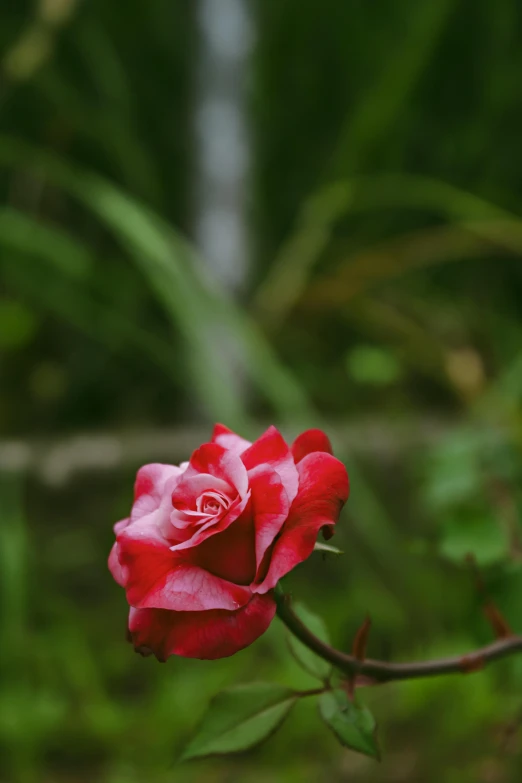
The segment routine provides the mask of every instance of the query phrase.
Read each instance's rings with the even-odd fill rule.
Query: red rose
[[[193,453],[190,462],[177,466],[154,464],[143,466],[137,473],[134,502],[130,517],[115,525],[116,540],[109,558],[109,567],[115,580],[124,587],[130,608],[129,629],[134,646],[142,653],[153,653],[162,661],[172,654],[209,660],[229,656],[254,642],[268,627],[277,609],[272,591],[279,579],[312,554],[319,530],[331,533],[349,493],[348,475],[342,463],[332,456],[329,438],[319,430],[309,430],[298,437],[290,449],[275,427],[270,427],[253,445],[221,425],[216,425],[211,443],[204,444]]]

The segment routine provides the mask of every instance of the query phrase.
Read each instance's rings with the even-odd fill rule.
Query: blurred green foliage
[[[373,618],[370,654],[394,660],[465,651],[491,636],[464,555],[475,553],[487,591],[519,632],[522,588],[521,491],[522,302],[520,193],[522,112],[520,93],[522,9],[515,0],[326,1],[264,0],[250,4],[256,35],[248,95],[253,144],[250,213],[254,262],[246,290],[236,300],[220,287],[190,243],[194,143],[191,123],[197,47],[194,5],[180,0],[128,0],[124,6],[102,0],[17,0],[0,8],[0,445],[16,437],[19,448],[90,429],[122,433],[152,427],[210,426],[216,418],[253,436],[270,419],[288,431],[323,423],[349,467],[353,492],[335,540],[344,556],[316,555],[287,581],[297,596],[325,618],[335,644],[347,649],[368,610]],[[112,536],[110,524],[127,514],[133,471],[107,468],[55,486],[3,466],[0,490],[0,780],[4,783],[118,783],[182,781],[401,781],[503,783],[519,781],[522,661],[509,660],[472,677],[413,682],[361,691],[381,724],[382,766],[338,749],[334,738],[318,731],[314,705],[299,703],[277,737],[250,755],[177,767],[174,762],[212,695],[226,685],[262,679],[301,689],[315,686],[293,661],[278,623],[252,648],[221,662],[170,660],[164,667],[134,655],[125,641],[125,601],[104,567]],[[234,383],[214,344],[218,332],[238,356],[245,389]],[[362,423],[363,442],[350,440]]]

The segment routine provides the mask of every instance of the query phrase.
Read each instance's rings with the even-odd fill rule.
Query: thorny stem
[[[289,596],[276,590],[277,614],[290,631],[307,647],[339,670],[353,678],[360,675],[380,683],[457,673],[470,673],[482,669],[486,664],[507,656],[522,652],[522,636],[513,635],[495,641],[490,644],[462,656],[456,656],[427,661],[406,663],[392,663],[369,659],[362,661],[353,656],[336,649],[317,638],[304,624],[292,609]]]

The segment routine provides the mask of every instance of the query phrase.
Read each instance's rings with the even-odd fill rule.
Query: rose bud
[[[171,655],[208,659],[226,658],[254,642],[269,626],[277,610],[273,593],[278,580],[311,555],[319,532],[331,533],[350,491],[346,467],[332,455],[329,439],[320,430],[309,430],[298,437],[290,449],[276,427],[271,427],[252,444],[219,424],[214,429],[212,442],[201,445],[183,465],[149,464],[138,471],[130,517],[115,524],[116,541],[110,553],[109,567],[114,578],[125,589],[130,608],[129,633],[136,650],[152,651],[161,662]]]

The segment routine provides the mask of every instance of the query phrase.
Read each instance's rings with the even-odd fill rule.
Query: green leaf
[[[367,707],[349,699],[346,693],[341,688],[321,694],[319,701],[319,710],[324,721],[344,746],[380,761],[380,752],[375,735],[376,725],[375,719]]]
[[[467,555],[472,554],[479,566],[489,566],[501,562],[507,558],[509,551],[509,541],[505,532],[494,518],[479,512],[469,516],[464,513],[457,517],[451,517],[444,526],[439,551],[441,555],[451,561],[463,564]]]
[[[314,417],[314,409],[301,385],[279,359],[257,323],[235,304],[214,279],[209,279],[209,271],[189,242],[156,212],[109,181],[47,152],[0,134],[0,164],[11,167],[20,165],[40,175],[78,200],[108,228],[142,273],[172,322],[183,338],[196,392],[212,418],[225,420],[234,428],[248,430],[248,418],[241,389],[230,381],[230,369],[222,359],[219,347],[228,341],[244,365],[247,374],[258,388],[287,421],[310,420]],[[19,243],[21,234],[17,227],[15,238],[9,237],[10,244]],[[81,273],[82,258],[75,264]],[[34,244],[38,244],[38,236],[34,233]],[[60,251],[66,248],[62,241]]]
[[[19,251],[39,257],[43,257],[66,276],[84,282],[95,267],[95,256],[78,240],[69,236],[64,232],[52,226],[47,226],[34,218],[10,207],[1,207],[0,212],[0,243],[12,251]]]
[[[125,313],[120,311],[117,302],[105,304],[98,300],[88,288],[53,267],[56,256],[53,248],[42,241],[39,257],[17,253],[11,257],[6,253],[2,259],[0,283],[7,281],[10,288],[17,291],[37,305],[72,323],[84,332],[113,350],[124,348],[129,345],[136,348],[157,364],[174,383],[179,383],[179,374],[172,362],[172,349],[166,341],[135,323]],[[0,345],[6,342],[2,333],[3,321],[0,303]],[[0,212],[0,246],[3,240]],[[13,328],[9,332],[12,337]],[[41,260],[42,264],[34,263]]]
[[[293,635],[289,635],[288,642],[292,654],[302,668],[310,674],[323,682],[329,677],[331,670],[331,665],[318,656],[307,647],[299,641]],[[321,618],[308,610],[303,604],[298,603],[293,606],[293,610],[312,633],[324,642],[328,644],[330,643],[328,631],[324,622]]]
[[[467,503],[471,498],[478,497],[483,487],[483,470],[478,456],[490,452],[492,448],[491,437],[475,429],[461,427],[444,438],[441,442],[432,447],[425,465],[426,480],[424,490],[424,500],[427,507],[435,512],[449,509],[456,504]]]
[[[396,357],[389,351],[373,346],[360,345],[352,349],[348,355],[346,361],[348,373],[355,382],[376,386],[384,386],[396,383],[402,376],[402,367]]]
[[[183,753],[181,760],[205,757],[211,755],[233,753],[250,749],[271,735],[281,724],[298,698],[298,694],[286,687],[268,683],[256,683],[237,686],[219,693],[211,702],[198,731]]]
[[[32,340],[36,332],[38,325],[37,319],[33,312],[27,308],[24,304],[16,301],[0,301],[0,347],[7,349],[15,349],[25,345]]]
[[[345,553],[341,550],[333,546],[317,541],[314,547],[314,551],[317,551],[337,555],[342,555]]]

